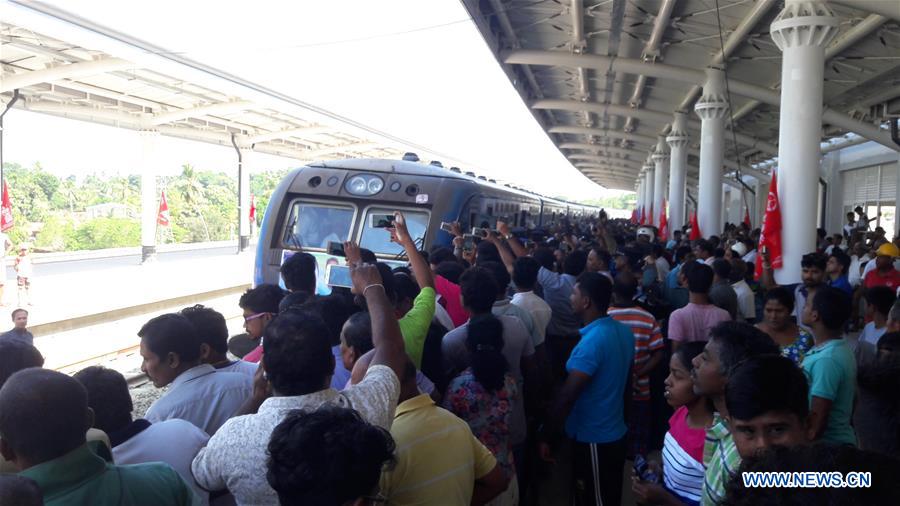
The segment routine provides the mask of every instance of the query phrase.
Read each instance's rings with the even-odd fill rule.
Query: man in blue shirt
[[[542,440],[540,451],[542,459],[552,461],[550,445],[560,437],[563,424],[567,436],[574,441],[574,474],[577,504],[615,505],[620,504],[626,449],[625,405],[630,401],[631,371],[634,355],[634,337],[631,329],[607,316],[611,293],[611,284],[605,276],[595,273],[585,273],[578,277],[570,299],[573,311],[586,325],[580,330],[581,339],[572,352],[566,365],[568,376],[557,398],[556,404],[541,432]]]

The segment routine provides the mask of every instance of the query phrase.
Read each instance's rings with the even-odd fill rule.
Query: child
[[[15,269],[17,273],[18,298],[19,306],[32,305],[30,301],[30,278],[32,277],[33,269],[32,261],[28,251],[28,246],[24,243],[19,246],[19,253],[15,261]]]
[[[669,421],[670,428],[665,437],[663,452],[663,485],[645,482],[634,476],[632,488],[638,502],[656,504],[682,504],[695,505],[699,504],[704,476],[703,453],[706,429],[713,421],[713,408],[708,398],[694,394],[691,376],[692,360],[703,351],[705,342],[687,342],[677,349],[670,358],[670,373],[666,379],[664,395],[669,405],[676,409]]]

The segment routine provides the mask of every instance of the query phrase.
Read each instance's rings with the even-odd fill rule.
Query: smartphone
[[[471,235],[482,239],[486,238],[488,234],[488,232],[486,229],[478,227],[473,227]]]
[[[470,234],[463,235],[464,241],[463,246],[463,250],[468,251],[472,251],[475,246],[475,236]]]
[[[395,216],[392,214],[373,214],[371,217],[371,228],[391,228],[394,226]]]
[[[650,469],[648,464],[643,455],[637,454],[635,456],[633,468],[635,476],[639,477],[643,481],[653,483],[659,483],[659,477],[655,472]]]
[[[768,250],[766,246],[762,246],[760,253],[764,256],[765,256],[768,254]]]
[[[440,227],[440,229],[444,231],[452,234],[453,232],[453,223],[441,222]]]
[[[343,243],[333,241],[329,241],[327,245],[327,254],[333,256],[342,257],[346,256],[344,249]]]
[[[349,266],[337,265],[327,265],[325,276],[327,285],[333,287],[341,287],[352,288],[352,283]]]

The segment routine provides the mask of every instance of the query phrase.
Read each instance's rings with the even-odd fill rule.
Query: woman
[[[698,505],[700,500],[704,477],[703,454],[706,429],[713,422],[713,409],[708,398],[694,394],[691,376],[692,360],[704,350],[705,342],[689,342],[681,345],[673,354],[670,360],[670,373],[666,379],[664,395],[667,403],[676,410],[669,421],[670,429],[666,434],[662,453],[663,461],[662,468],[663,484],[650,483],[633,476],[632,489],[639,503],[671,505]],[[658,463],[652,463],[650,467],[657,467]]]
[[[515,379],[508,372],[508,365],[503,355],[502,323],[493,314],[469,322],[466,345],[472,364],[449,383],[443,406],[468,423],[473,433],[495,456],[510,483],[506,491],[488,504],[510,506],[518,504],[518,488],[509,430],[512,402],[519,394]]]
[[[765,332],[780,346],[783,356],[788,357],[799,366],[807,352],[811,349],[814,344],[812,336],[792,321],[791,316],[794,309],[794,297],[791,291],[784,287],[776,287],[767,292],[764,299],[763,321],[755,326]]]

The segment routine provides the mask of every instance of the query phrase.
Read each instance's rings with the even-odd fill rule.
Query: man
[[[365,421],[385,428],[390,427],[400,390],[398,377],[402,375],[408,360],[393,306],[385,293],[377,266],[362,264],[356,245],[345,243],[350,269],[354,293],[364,297],[370,312],[374,350],[371,364],[362,380],[339,393],[329,387],[334,365],[327,328],[319,315],[302,311],[290,311],[277,317],[266,329],[262,362],[273,397],[267,398],[266,388],[254,388],[254,400],[259,402],[258,413],[231,418],[199,453],[192,465],[193,474],[199,486],[211,491],[228,489],[240,505],[276,505],[279,498],[266,481],[264,470],[267,459],[267,447],[274,428],[293,410],[314,410],[330,405],[355,409]]]
[[[709,240],[703,239],[699,239],[695,242],[694,251],[697,260],[711,266],[714,259],[715,247]]]
[[[666,301],[673,310],[679,309],[687,305],[689,300],[689,291],[679,283],[679,279],[682,268],[687,264],[696,260],[690,247],[686,246],[679,246],[675,252],[674,259],[676,266],[668,273],[664,286],[664,296]]]
[[[747,265],[741,258],[733,258],[731,261],[731,270],[729,280],[738,300],[738,313],[742,322],[754,323],[756,318],[756,304],[755,295],[751,288],[745,280],[746,275]]]
[[[849,296],[853,297],[853,288],[849,282],[848,271],[851,261],[850,257],[845,254],[842,250],[833,250],[828,257],[828,261],[826,265],[826,285],[843,290]]]
[[[900,332],[900,299],[893,304],[890,310],[887,323],[887,332]]]
[[[523,394],[516,397],[511,406],[512,415],[510,419],[510,444],[514,447],[514,451],[519,451],[526,438],[526,422],[524,398],[538,393],[537,368],[535,357],[535,350],[531,336],[518,318],[504,315],[497,317],[501,322],[503,329],[503,347],[502,352],[509,366],[509,372],[516,381],[519,389]],[[466,270],[460,280],[463,305],[471,316],[469,322],[447,333],[443,339],[441,348],[447,378],[451,379],[471,365],[469,354],[466,345],[469,323],[491,315],[497,287],[495,280],[488,270],[477,266]]]
[[[59,372],[36,368],[16,372],[0,390],[0,453],[15,465],[20,475],[35,481],[42,491],[46,506],[64,506],[76,504],[106,505],[143,504],[182,506],[192,505],[196,499],[190,489],[174,470],[166,464],[158,463],[118,466],[108,463],[91,451],[86,442],[85,434],[92,423],[85,390],[77,380]]]
[[[657,281],[661,284],[665,282],[666,277],[670,271],[670,266],[663,254],[663,246],[657,243],[652,245],[651,254],[648,256],[652,261],[656,268],[658,278]]]
[[[547,329],[552,315],[552,310],[548,304],[534,293],[534,288],[537,283],[537,278],[540,266],[536,260],[528,256],[517,258],[514,263],[512,278],[517,293],[512,297],[512,303],[528,312],[533,319],[535,331],[538,337],[535,341],[536,352],[543,347]]]
[[[793,315],[798,323],[804,330],[811,331],[803,322],[802,314],[807,301],[819,289],[826,286],[825,282],[828,257],[821,253],[813,252],[805,255],[801,258],[801,283],[794,289],[795,305]],[[762,282],[768,290],[777,286],[774,280],[773,270],[768,258],[764,256]]]
[[[387,499],[386,503],[393,506],[437,504],[485,504],[506,490],[508,481],[493,455],[472,433],[467,423],[448,411],[437,406],[428,394],[420,393],[416,383],[416,370],[411,362],[407,362],[401,384],[400,400],[390,433],[396,443],[396,466],[382,474],[381,492]]]
[[[541,433],[543,441],[540,448],[541,458],[552,461],[551,446],[558,441],[562,430],[574,441],[573,477],[575,481],[576,504],[617,505],[621,502],[622,474],[626,456],[626,427],[624,413],[626,403],[630,403],[630,382],[634,353],[634,337],[630,329],[606,315],[610,300],[611,286],[607,278],[597,273],[583,273],[578,279],[571,297],[572,310],[586,324],[581,330],[581,338],[567,363],[568,376],[557,397],[557,401]]]
[[[728,260],[721,258],[714,260],[712,266],[714,274],[712,286],[709,293],[710,302],[716,306],[727,311],[731,319],[737,321],[739,316],[738,309],[738,299],[735,291],[730,284],[731,264]]]
[[[364,421],[360,415],[351,409],[336,407],[325,407],[311,412],[291,411],[274,430],[268,446],[269,457],[265,474],[270,486],[277,492],[279,501],[283,505],[322,504],[351,505],[367,504],[379,497],[378,482],[383,470],[394,461],[395,443],[385,430]]]
[[[10,314],[14,325],[14,328],[0,335],[0,340],[7,339],[14,339],[22,341],[32,345],[34,338],[31,332],[27,331],[28,316],[29,314],[27,310],[21,308],[17,308]]]
[[[629,457],[633,459],[634,455],[647,456],[650,436],[651,406],[650,401],[650,374],[662,360],[664,352],[664,344],[660,327],[654,316],[633,302],[637,291],[637,281],[630,273],[620,273],[616,277],[612,293],[612,304],[607,314],[613,319],[629,327],[633,333],[635,341],[632,383],[632,408],[628,418],[629,432],[631,443],[629,447]]]
[[[489,271],[494,278],[497,288],[497,294],[492,309],[492,313],[496,316],[512,316],[517,318],[522,322],[532,339],[533,344],[535,348],[543,344],[542,334],[537,331],[532,315],[526,310],[518,305],[512,304],[506,293],[511,280],[510,274],[502,264],[497,262],[485,262],[478,265]]]
[[[855,216],[854,212],[848,212],[846,215],[847,220],[847,224],[843,225],[843,235],[849,242],[857,228],[856,223]]]
[[[232,361],[227,357],[228,345],[228,329],[224,316],[213,309],[198,304],[193,306],[182,309],[179,314],[185,317],[194,328],[201,342],[201,362],[209,364],[219,371],[241,373],[252,379],[259,365],[239,359]]]
[[[417,368],[421,367],[422,357],[428,332],[435,314],[436,294],[433,274],[427,262],[418,251],[414,242],[408,230],[403,213],[395,212],[394,228],[389,229],[391,241],[400,245],[404,250],[420,292],[411,300],[397,296],[395,302],[395,312],[405,345],[406,352],[410,357]]]
[[[192,460],[209,439],[207,434],[189,422],[175,418],[155,423],[142,419],[133,420],[132,415],[134,408],[128,385],[123,375],[117,371],[100,366],[91,366],[76,373],[74,377],[86,389],[88,406],[93,412],[93,427],[107,433],[110,439],[114,462],[119,465],[163,462],[171,466],[192,489],[203,505],[208,502],[208,493],[196,485],[190,470]]]
[[[612,276],[609,270],[612,257],[607,250],[605,250],[594,247],[589,251],[587,259],[586,270],[588,272],[596,272],[608,277],[612,283]]]
[[[748,324],[735,322],[724,322],[717,325],[710,331],[709,339],[703,352],[694,358],[692,374],[694,394],[711,398],[716,410],[713,423],[707,430],[703,461],[706,469],[701,502],[704,506],[712,506],[723,500],[726,485],[740,465],[741,457],[737,450],[727,420],[730,414],[725,401],[725,394],[731,375],[738,364],[745,360],[756,356],[779,353],[778,345],[765,333]]]
[[[875,268],[866,274],[863,281],[863,286],[868,289],[877,286],[886,286],[896,293],[898,287],[900,287],[900,273],[894,267],[894,260],[900,256],[900,249],[892,243],[884,243],[876,250]]]
[[[303,252],[295,252],[283,262],[280,268],[280,273],[286,289],[290,292],[305,292],[314,296],[317,292],[317,262],[314,256],[309,253]]]
[[[857,206],[854,210],[858,217],[856,224],[856,230],[864,232],[868,231],[870,226],[870,222],[874,221],[880,216],[880,212],[875,218],[869,218],[861,206]]]
[[[838,289],[822,286],[807,302],[802,313],[803,323],[811,329],[815,344],[805,355],[802,366],[810,380],[810,439],[840,444],[856,444],[855,432],[850,423],[856,386],[856,363],[852,352],[842,336],[844,326],[850,315],[850,299]]]
[[[825,254],[830,256],[835,250],[844,251],[844,246],[842,246],[843,236],[842,234],[834,234],[832,237],[832,243],[824,250]]]
[[[729,378],[725,393],[725,399],[728,412],[728,425],[733,436],[734,443],[741,458],[748,459],[773,446],[789,447],[807,443],[809,406],[808,401],[808,382],[802,371],[788,358],[776,355],[753,357],[739,364]]]
[[[208,434],[213,435],[223,423],[236,413],[251,393],[251,381],[245,374],[217,371],[212,365],[201,362],[201,339],[189,321],[183,316],[176,314],[165,314],[149,320],[137,334],[141,337],[140,352],[143,359],[141,369],[157,388],[169,387],[167,392],[153,403],[144,416],[152,423],[175,418],[187,420]]]
[[[262,353],[262,345],[261,341],[265,328],[278,313],[279,304],[286,293],[277,286],[268,284],[262,284],[247,290],[240,298],[238,303],[243,312],[244,328],[252,342],[257,343],[256,347],[244,356],[243,360],[253,363],[258,363]]]
[[[709,331],[720,322],[731,320],[729,312],[712,304],[709,295],[714,276],[712,268],[700,262],[685,263],[681,269],[682,285],[686,284],[689,291],[689,303],[684,307],[673,312],[669,317],[668,338],[672,341],[673,351],[683,342],[698,341],[708,341]]]

